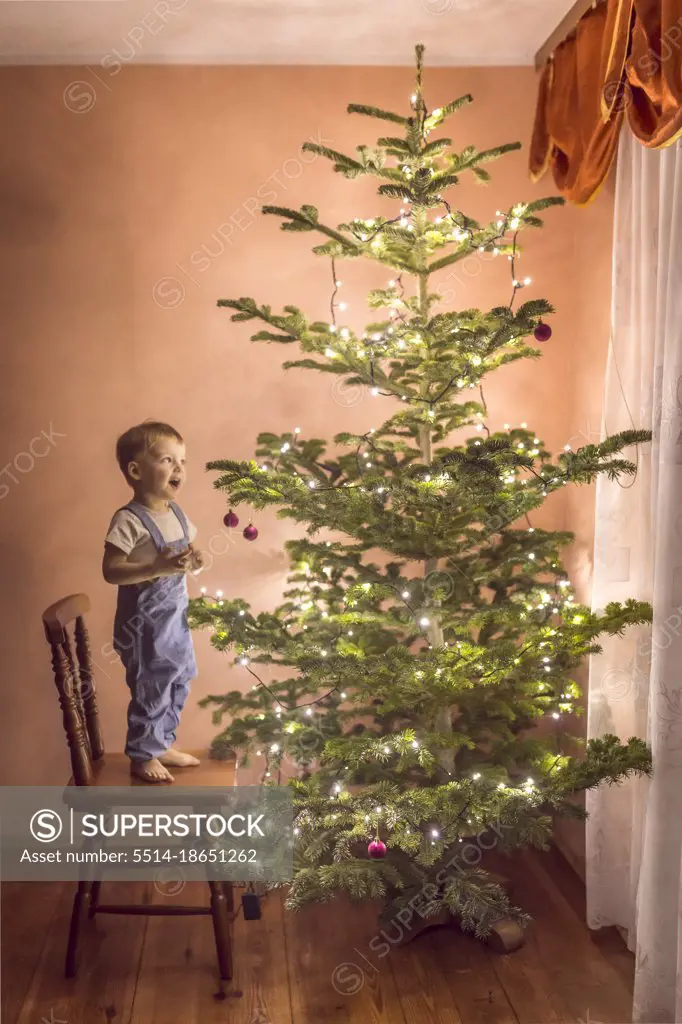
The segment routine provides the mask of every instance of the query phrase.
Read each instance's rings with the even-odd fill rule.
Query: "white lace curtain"
[[[612,331],[606,376],[603,434],[634,427],[654,430],[654,442],[637,451],[638,473],[634,482],[616,483],[600,478],[597,490],[593,609],[602,609],[609,601],[633,598],[650,601],[654,608],[653,628],[629,629],[624,637],[605,640],[604,653],[590,660],[588,738],[614,733],[624,740],[634,735],[646,739],[653,748],[654,774],[651,780],[632,779],[619,786],[603,786],[587,795],[587,902],[589,927],[619,925],[627,930],[629,948],[637,953],[633,1024],[665,1024],[682,1020],[682,340],[682,141],[662,150],[647,150],[624,130],[619,151],[614,242]]]

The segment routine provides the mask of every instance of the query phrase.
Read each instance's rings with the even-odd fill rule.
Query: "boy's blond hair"
[[[148,450],[158,440],[163,437],[172,438],[184,445],[184,440],[178,431],[167,423],[152,420],[148,420],[130,428],[119,437],[116,444],[116,457],[120,468],[128,483],[132,485],[132,481],[128,474],[128,466],[131,461],[135,461],[140,454]]]

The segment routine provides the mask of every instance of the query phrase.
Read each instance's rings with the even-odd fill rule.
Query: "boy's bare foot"
[[[131,774],[140,778],[149,783],[174,782],[174,778],[157,758],[147,760],[131,759],[130,768]]]
[[[163,754],[159,755],[158,761],[163,765],[178,766],[195,766],[200,764],[200,760],[189,754],[177,750],[171,747],[166,750]]]

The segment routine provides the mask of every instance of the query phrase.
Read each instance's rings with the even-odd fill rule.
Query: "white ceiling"
[[[96,64],[104,60],[139,63],[412,65],[414,43],[425,43],[427,64],[434,66],[513,65],[532,63],[534,55],[571,6],[573,0],[0,0],[0,64]]]

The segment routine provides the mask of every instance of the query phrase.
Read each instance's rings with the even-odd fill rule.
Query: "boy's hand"
[[[154,571],[160,576],[166,576],[180,574],[190,571],[191,565],[191,550],[189,547],[177,553],[172,553],[170,547],[166,546],[157,556],[154,566]]]
[[[190,558],[190,564],[189,571],[197,575],[205,566],[206,562],[203,552],[190,544],[189,548]]]

